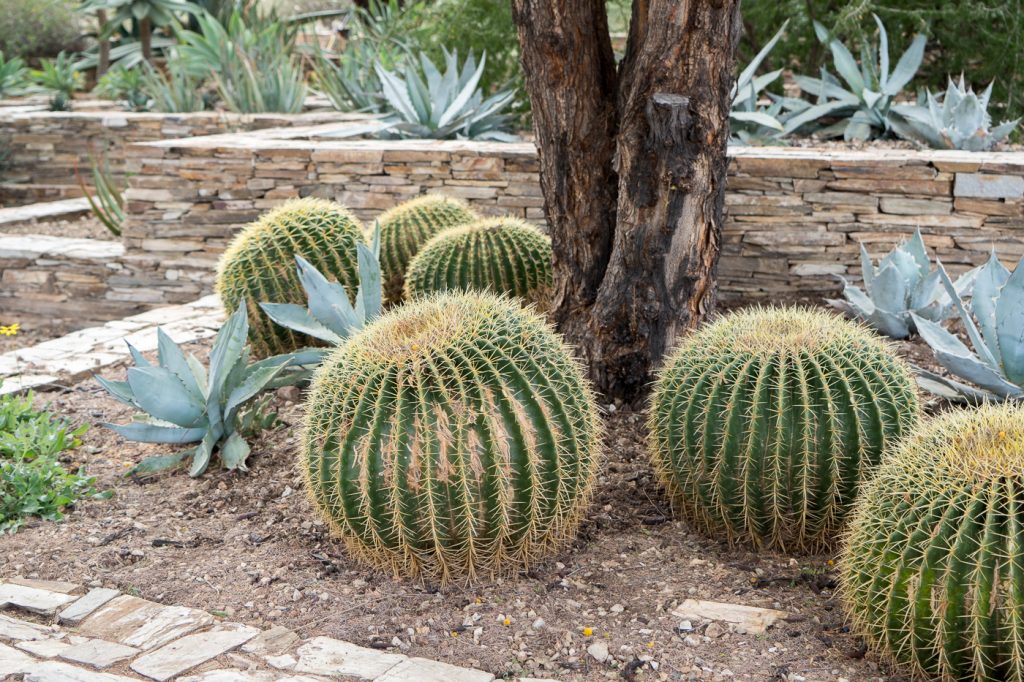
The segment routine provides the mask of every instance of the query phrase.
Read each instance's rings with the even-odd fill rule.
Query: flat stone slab
[[[211,625],[214,621],[213,617],[205,612],[181,606],[165,606],[129,595],[124,595],[115,598],[97,610],[82,623],[79,634],[116,642],[144,650],[157,648],[204,626]]]
[[[1024,177],[1016,175],[996,175],[976,173],[957,173],[954,185],[954,196],[959,197],[986,198],[995,199],[1001,198],[1018,199],[1024,197]]]
[[[74,583],[63,581],[54,581],[30,579],[26,578],[14,577],[6,580],[6,583],[18,585],[67,594],[72,594],[80,590],[80,585]]]
[[[22,641],[27,641],[47,639],[53,638],[55,633],[51,629],[26,621],[2,615],[0,615],[0,639]]]
[[[114,674],[91,671],[65,663],[55,662],[43,662],[30,667],[24,678],[24,682],[138,682],[136,679]]]
[[[67,217],[90,212],[89,201],[84,197],[70,199],[38,203],[14,207],[0,208],[0,225],[9,225],[17,223],[49,218]]]
[[[29,640],[17,643],[16,648],[42,658],[54,658],[67,649],[72,646],[70,642],[60,639],[43,639],[39,640]]]
[[[137,658],[130,666],[133,671],[162,682],[242,645],[261,632],[256,628],[232,623],[217,626],[209,630],[186,636]]]
[[[0,643],[0,679],[8,679],[9,676],[20,674],[28,670],[36,661],[31,656],[16,649]]]
[[[683,620],[696,619],[719,621],[730,624],[737,633],[744,634],[762,634],[777,621],[787,618],[790,614],[779,610],[702,600],[687,599],[671,613],[675,616]]]
[[[98,639],[89,639],[83,642],[73,645],[65,649],[59,654],[60,658],[73,662],[86,664],[96,668],[106,668],[140,653],[140,649],[109,641]]]
[[[408,659],[405,656],[387,653],[326,637],[315,637],[298,649],[299,660],[295,668],[296,673],[310,673],[329,676],[347,676],[367,680],[375,680],[400,663]]]
[[[253,654],[268,656],[274,656],[291,650],[301,639],[294,631],[276,624],[269,629],[261,632],[242,646],[242,651]]]
[[[0,583],[0,607],[11,606],[42,615],[53,615],[60,608],[76,599],[76,597],[65,593],[52,591],[8,582],[9,583]]]
[[[281,678],[278,673],[266,671],[245,671],[230,669],[221,669],[179,678],[177,682],[279,682]]]
[[[60,622],[69,625],[76,625],[93,612],[120,594],[118,590],[106,588],[94,588],[61,611],[58,616]]]
[[[377,678],[375,682],[490,682],[496,678],[489,673],[478,670],[460,667],[441,662],[420,658],[408,658]]]

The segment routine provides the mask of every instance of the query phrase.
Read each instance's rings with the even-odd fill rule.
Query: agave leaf
[[[158,338],[158,352],[159,364],[171,372],[194,398],[198,402],[202,401],[204,392],[200,387],[185,355],[180,348],[162,329],[158,328],[157,332]]]
[[[930,261],[920,228],[916,228],[914,234],[906,244],[905,249],[912,257],[916,264],[919,275],[923,278],[928,275],[930,268]]]
[[[319,323],[340,337],[347,336],[348,332],[357,322],[346,288],[339,283],[330,281],[311,264],[296,254],[296,259],[300,281],[307,294],[309,310]]]
[[[357,251],[360,285],[358,300],[362,307],[362,311],[357,311],[356,318],[361,329],[363,320],[372,320],[379,316],[382,309],[382,279],[381,270],[377,259],[373,254],[370,248],[362,244],[357,244]]]
[[[863,283],[868,294],[872,296],[872,289],[875,270],[870,257],[863,242],[860,242],[860,255]]]
[[[762,112],[756,111],[731,111],[729,117],[737,121],[752,123],[781,132],[783,131],[783,125],[774,117]]]
[[[199,387],[201,395],[205,398],[208,390],[206,369],[193,354],[189,353],[186,357],[186,359],[197,386]]]
[[[141,476],[150,475],[175,468],[181,464],[185,459],[194,453],[194,447],[171,455],[149,457],[144,459],[124,475],[129,476],[134,475]]]
[[[131,387],[126,381],[116,381],[108,380],[98,375],[93,376],[101,386],[108,391],[112,397],[125,404],[137,408],[138,406],[134,399]]]
[[[1000,375],[999,371],[979,359],[971,350],[952,334],[937,324],[924,319],[912,313],[913,319],[920,335],[932,349],[939,363],[952,373],[1003,397],[1018,395],[1022,393],[1020,388],[1007,381]]]
[[[1024,257],[1022,257],[1002,288],[996,302],[996,330],[1002,368],[1008,379],[1018,385],[1024,385]]]
[[[861,97],[868,107],[875,108],[876,106],[883,97],[882,93],[873,91],[869,88],[864,88],[861,92]]]
[[[784,134],[789,134],[797,130],[807,123],[813,122],[822,117],[834,115],[850,106],[849,102],[836,101],[811,106],[800,113],[787,120],[784,125]]]
[[[252,372],[247,373],[244,380],[232,390],[227,399],[224,411],[226,424],[233,425],[237,409],[258,393],[287,366],[287,362],[280,365],[264,367]]]
[[[976,353],[980,356],[982,361],[995,371],[1000,371],[1000,365],[994,354],[990,351],[971,316],[966,310],[953,285],[943,265],[939,261],[936,266],[940,273],[940,280],[945,288],[953,303],[967,332]]]
[[[138,350],[130,343],[126,342],[131,356],[136,365],[142,367],[147,367],[151,365]]]
[[[479,66],[469,79],[463,83],[461,90],[448,107],[438,121],[438,126],[445,126],[461,114],[463,109],[474,93],[481,77],[482,77],[486,59],[486,55],[484,55]],[[468,67],[472,59],[472,53],[467,61],[466,66]]]
[[[993,393],[967,385],[918,367],[913,367],[919,385],[922,389],[946,399],[955,402],[965,402],[976,404],[993,401],[998,401],[1000,397]]]
[[[872,127],[870,121],[866,120],[861,111],[857,111],[853,116],[849,118],[845,126],[843,134],[844,140],[849,141],[866,141],[872,137]]]
[[[417,120],[416,110],[409,98],[405,84],[396,76],[377,63],[375,67],[381,83],[382,92],[389,104],[407,120]]]
[[[849,105],[856,105],[859,101],[858,97],[838,84],[830,82],[824,79],[815,78],[801,75],[794,75],[794,80],[803,92],[815,95],[825,100],[834,99]]]
[[[836,38],[833,37],[827,42],[832,53],[834,65],[841,77],[845,80],[849,90],[856,93],[865,89],[865,83],[856,60],[846,46]]]
[[[911,44],[901,57],[882,91],[887,95],[894,96],[898,95],[914,76],[919,68],[924,56],[924,50],[927,40],[923,34],[916,34]]]
[[[292,330],[321,340],[331,344],[339,344],[343,338],[319,322],[313,315],[308,308],[295,304],[260,303],[261,308],[275,323]]]
[[[223,390],[229,376],[234,370],[238,362],[242,357],[248,332],[247,309],[246,302],[242,301],[237,309],[228,319],[215,338],[209,361],[210,371],[207,394],[208,414],[211,429],[223,430],[223,416],[219,409]]]
[[[194,478],[202,475],[208,467],[215,444],[220,437],[219,433],[215,436],[213,431],[208,431],[200,443],[194,450],[192,462],[189,469],[189,475]]]
[[[141,409],[156,418],[186,428],[201,426],[204,421],[205,406],[201,399],[191,393],[170,369],[159,367],[132,367],[127,370],[127,382],[131,388],[135,401]]]
[[[1015,120],[1003,123],[991,130],[989,134],[989,147],[993,146],[1006,139],[1017,127],[1021,119],[1015,119]]]
[[[734,86],[734,95],[749,82],[751,82],[755,74],[764,60],[781,38],[790,21],[787,19],[776,33],[761,49],[739,75]],[[766,82],[772,82],[781,72],[781,70],[775,72],[773,77]],[[755,87],[755,91],[760,91],[762,87]]]
[[[980,268],[975,279],[971,303],[971,309],[978,322],[984,343],[993,357],[998,357],[1000,353],[997,331],[997,321],[996,304],[1000,291],[1008,279],[1010,274],[998,259],[993,251],[985,265]]]
[[[207,431],[206,427],[192,428],[183,428],[150,424],[142,422],[135,422],[121,425],[103,422],[103,426],[112,430],[130,440],[149,443],[174,444],[181,444],[199,441]]]
[[[221,447],[220,456],[224,468],[228,470],[236,470],[247,471],[246,460],[250,453],[250,447],[244,439],[239,433],[233,432]]]
[[[879,30],[879,86],[884,90],[887,84],[889,76],[889,50],[888,35],[883,23],[877,15],[873,13],[872,15]]]
[[[872,297],[876,307],[884,307],[885,310],[894,311],[905,309],[906,305],[907,291],[906,282],[902,273],[893,263],[888,263],[877,271],[873,282]]]

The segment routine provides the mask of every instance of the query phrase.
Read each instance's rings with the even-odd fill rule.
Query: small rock
[[[711,622],[707,627],[704,634],[710,638],[717,638],[722,636],[727,631],[719,623],[715,622]]]
[[[609,651],[608,646],[605,642],[598,640],[589,645],[587,649],[588,654],[600,663],[604,663],[609,657]]]
[[[697,638],[692,636],[688,636],[684,638],[684,642],[687,646],[692,647],[696,647],[700,646],[700,640]]]
[[[537,618],[532,625],[533,629],[540,630],[547,624],[543,618]]]
[[[682,620],[678,626],[677,625],[677,630],[681,632],[690,632],[694,629],[690,620]]]
[[[610,607],[610,611],[613,613],[621,613],[625,610],[624,609],[623,605],[616,603]]]

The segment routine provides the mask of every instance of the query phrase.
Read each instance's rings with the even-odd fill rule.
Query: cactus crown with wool
[[[439,232],[478,220],[479,216],[462,201],[454,198],[434,194],[420,197],[404,202],[382,214],[379,219],[381,231],[381,251],[380,255],[385,297],[389,302],[396,303],[402,300],[404,278],[408,265],[427,241]]]
[[[359,283],[357,245],[363,240],[361,224],[346,208],[333,202],[314,198],[291,200],[268,212],[242,230],[233,240],[221,258],[218,269],[216,288],[227,311],[232,313],[242,300],[246,300],[250,322],[249,339],[254,353],[261,357],[290,351],[314,343],[311,338],[275,324],[257,304],[264,302],[302,304],[306,302],[306,295],[295,268],[295,255],[300,255],[326,276],[343,284],[353,297]]]
[[[651,454],[659,477],[689,521],[706,532],[725,535],[728,539],[787,550],[816,550],[830,546],[857,493],[861,481],[878,462],[882,452],[917,422],[919,406],[915,386],[908,367],[863,326],[822,311],[794,308],[754,308],[730,315],[689,336],[669,357],[657,380],[649,418]]]
[[[506,217],[485,219],[440,233],[425,244],[408,268],[405,279],[407,297],[412,298],[446,290],[472,290],[508,294],[532,302],[542,302],[552,282],[552,255],[551,240],[533,225],[518,219]]]
[[[444,581],[457,576],[508,574],[522,569],[574,533],[593,488],[601,439],[600,421],[585,376],[562,340],[539,316],[507,298],[477,293],[448,293],[430,297],[393,309],[340,346],[325,362],[315,379],[307,409],[302,466],[313,503],[358,559],[403,575],[423,575]]]
[[[851,523],[841,564],[841,593],[856,632],[884,656],[913,668],[923,678],[956,681],[1024,680],[1024,408],[1019,404],[986,405],[975,411],[950,411],[925,423],[887,457],[859,499]]]

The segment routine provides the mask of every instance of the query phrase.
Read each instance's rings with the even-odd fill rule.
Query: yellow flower
[[[653,641],[651,641],[646,644],[647,648],[652,649],[655,647],[655,642]]]
[[[505,617],[503,621],[503,623],[506,627],[507,626],[511,625],[511,619],[507,617]]]
[[[20,327],[19,323],[15,323],[5,326],[0,326],[0,335],[7,336],[12,336],[17,335]]]
[[[584,627],[582,631],[584,637],[589,637],[593,636],[593,629],[590,627]]]

